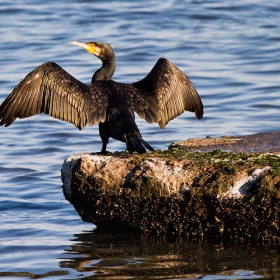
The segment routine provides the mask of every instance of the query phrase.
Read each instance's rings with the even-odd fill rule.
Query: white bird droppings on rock
[[[243,196],[248,195],[248,191],[249,192],[252,185],[257,182],[261,174],[265,171],[271,168],[272,167],[267,166],[265,168],[259,169],[254,170],[251,175],[244,177],[236,182],[235,183],[233,187],[223,194],[224,197],[226,197],[233,198],[231,197],[239,198]]]

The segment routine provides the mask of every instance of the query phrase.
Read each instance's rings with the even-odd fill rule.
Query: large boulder
[[[280,236],[280,205],[279,201],[280,173],[280,158],[279,133],[264,133],[250,136],[192,139],[179,143],[173,143],[168,150],[142,154],[114,153],[106,155],[90,154],[79,154],[68,157],[62,167],[62,178],[64,195],[73,205],[83,220],[97,225],[97,229],[110,231],[129,230],[152,233],[182,234],[189,236],[211,237],[237,239],[268,240],[277,240]]]

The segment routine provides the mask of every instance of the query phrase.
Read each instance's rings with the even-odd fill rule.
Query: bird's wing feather
[[[159,106],[158,101],[155,95],[151,94],[147,89],[147,91],[143,90],[142,91],[130,84],[119,83],[115,82],[116,88],[117,86],[118,91],[124,98],[130,107],[135,111],[136,111],[139,116],[144,119],[149,123],[158,122],[159,120]]]
[[[145,119],[149,122],[157,122],[162,129],[168,122],[181,114],[186,110],[194,112],[199,120],[203,115],[203,105],[197,92],[192,83],[185,74],[170,61],[164,58],[160,58],[147,76],[138,82],[129,85],[121,84],[120,87],[125,87],[126,89],[122,89],[124,96],[129,104],[139,115],[141,117]]]
[[[69,74],[54,62],[46,62],[31,72],[16,86],[12,92],[3,102],[0,106],[0,125],[10,126],[17,118],[26,118],[43,112],[53,117],[72,123],[81,130],[86,124],[90,125],[97,124],[101,121],[105,121],[108,102],[108,95],[101,95],[100,88],[87,85],[79,81]]]

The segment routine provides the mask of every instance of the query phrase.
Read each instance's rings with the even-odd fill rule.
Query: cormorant
[[[106,154],[106,147],[110,137],[126,143],[127,149],[130,153],[136,152],[143,153],[147,150],[155,151],[152,147],[143,140],[135,121],[134,111],[149,123],[157,122],[162,130],[167,123],[187,110],[195,113],[199,120],[203,115],[203,105],[199,96],[192,83],[185,74],[166,58],[160,58],[147,76],[138,82],[129,84],[121,83],[111,80],[116,68],[115,53],[109,44],[97,42],[80,43],[72,40],[71,44],[78,45],[102,60],[102,67],[93,74],[91,85],[87,85],[77,80],[54,62],[47,62],[41,65],[27,75],[13,90],[0,106],[0,125],[10,126],[18,118],[26,118],[43,112],[51,116],[71,123],[81,130],[87,125],[99,124],[99,132],[103,143],[101,153]]]

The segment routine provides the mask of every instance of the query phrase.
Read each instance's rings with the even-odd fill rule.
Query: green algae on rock
[[[257,152],[251,152],[252,145],[247,141],[242,141],[250,147],[250,152],[246,151],[244,143],[239,151],[222,151],[216,144],[220,141],[216,139],[215,150],[211,150],[208,144],[202,148],[208,147],[208,151],[202,152],[189,152],[193,147],[176,148],[174,144],[167,151],[158,151],[141,155],[122,153],[103,156],[94,154],[80,154],[71,156],[65,160],[62,169],[63,190],[66,198],[71,202],[83,220],[94,223],[99,230],[105,229],[111,232],[121,230],[131,230],[149,233],[180,234],[187,236],[219,238],[235,240],[279,240],[280,234],[280,195],[279,191],[280,183],[280,158],[276,148],[273,153]],[[195,139],[195,149],[200,146],[204,139]],[[270,135],[266,134],[266,139],[272,139]],[[263,145],[271,148],[267,142]],[[249,136],[252,141],[255,137]],[[261,135],[256,135],[259,140]]]

